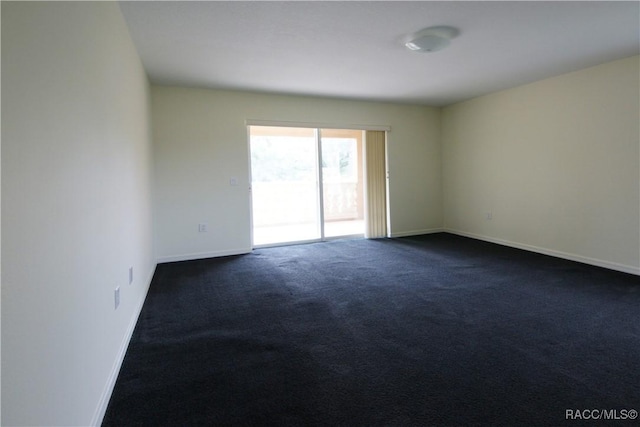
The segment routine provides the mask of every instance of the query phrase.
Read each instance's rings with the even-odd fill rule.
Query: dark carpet
[[[477,426],[639,425],[631,410],[640,410],[640,277],[443,233],[409,238],[374,240],[349,240],[256,250],[246,255],[159,265],[129,347],[104,420],[104,426],[276,425],[281,426],[329,425],[342,426]],[[567,419],[567,410],[580,411],[581,416],[615,418],[583,421]]]

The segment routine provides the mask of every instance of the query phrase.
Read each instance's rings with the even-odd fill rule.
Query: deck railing
[[[273,181],[271,182],[254,182],[252,189],[252,199],[254,214],[254,227],[299,223],[314,222],[317,215],[317,207],[316,184],[307,182]],[[355,219],[362,219],[361,211],[358,207],[358,201],[362,199],[358,194],[358,182],[323,182],[323,194],[325,221],[335,221]]]

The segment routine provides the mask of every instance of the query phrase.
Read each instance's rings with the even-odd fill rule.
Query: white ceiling
[[[268,2],[258,1],[174,2],[145,1],[119,3],[149,78],[156,84],[235,89],[356,99],[389,101],[440,106],[640,53],[640,2],[498,2],[356,1]],[[461,31],[447,49],[432,53],[411,52],[403,46],[402,39],[408,34],[433,25],[451,25]]]

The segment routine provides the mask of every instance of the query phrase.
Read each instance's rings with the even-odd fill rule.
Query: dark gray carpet
[[[603,409],[620,418],[630,409],[640,410],[640,281],[639,277],[442,233],[408,238],[377,240],[351,240],[256,250],[248,255],[158,265],[104,420],[104,426],[252,425],[431,426],[637,425],[637,420],[566,421],[566,409]]]

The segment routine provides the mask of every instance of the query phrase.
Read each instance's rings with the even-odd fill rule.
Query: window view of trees
[[[323,178],[326,182],[335,180],[339,181],[347,179],[357,180],[357,140],[350,138],[322,138],[322,156]]]
[[[315,180],[316,170],[314,163],[309,161],[309,146],[315,142],[315,138],[307,138],[283,136],[251,136],[251,160],[253,165],[259,165],[260,167],[252,168],[252,181],[257,182],[294,181],[304,181]],[[314,152],[312,159],[316,157]]]
[[[309,142],[313,142],[315,138],[306,138],[282,136],[253,136],[251,140],[251,158],[252,164],[259,164],[260,168],[252,169],[252,180],[259,182],[288,181],[307,181],[315,178],[315,167],[309,160]],[[357,178],[357,148],[355,139],[347,138],[323,138],[322,159],[323,179],[340,178]]]

